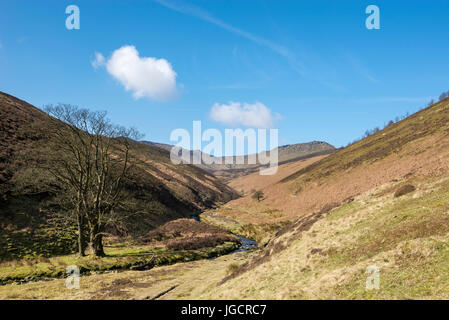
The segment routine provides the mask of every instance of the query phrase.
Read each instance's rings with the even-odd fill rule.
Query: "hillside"
[[[18,286],[7,285],[0,288],[0,297],[11,297],[71,299],[147,299],[167,291],[161,299],[449,299],[449,204],[449,99],[446,99],[333,154],[282,165],[276,176],[261,178],[251,175],[234,180],[230,184],[242,186],[246,183],[260,186],[266,197],[260,202],[251,198],[251,193],[200,216],[202,220],[220,220],[242,230],[251,225],[253,231],[268,231],[271,224],[271,237],[267,243],[259,242],[261,249],[255,252],[239,252],[214,259],[164,266],[141,272],[112,273],[87,276],[85,288],[76,293],[65,290],[62,279]],[[379,287],[369,290],[365,284],[375,269],[379,275]],[[318,203],[315,207],[306,199],[310,195]],[[99,289],[99,283],[109,284]],[[279,230],[280,220],[285,225]]]
[[[250,174],[254,172],[259,172],[259,168],[263,166],[260,163],[248,164],[248,160],[249,156],[235,156],[233,157],[212,157],[213,160],[218,163],[208,164],[203,163],[195,165],[200,168],[201,168],[226,181],[230,181],[232,179]],[[316,141],[281,146],[277,149],[278,155],[278,159],[279,165],[318,156],[332,153],[336,151],[336,148],[326,142]],[[148,144],[169,151],[172,149],[172,145],[156,143],[149,141],[143,141]],[[192,160],[193,151],[189,151]],[[232,162],[232,164],[226,164],[226,162]],[[237,162],[242,162],[242,164],[237,164]]]
[[[51,137],[46,130],[46,116],[42,111],[23,101],[5,93],[0,93],[0,214],[0,259],[30,255],[45,255],[67,253],[74,248],[74,232],[69,228],[64,226],[57,211],[64,211],[58,205],[58,198],[63,196],[48,173],[27,163],[27,155],[44,154],[45,147]],[[189,216],[194,213],[198,213],[218,203],[226,202],[236,196],[234,191],[210,174],[196,167],[185,165],[175,165],[171,163],[168,152],[159,148],[136,142],[134,147],[140,163],[132,171],[132,180],[127,183],[125,190],[131,207],[124,209],[135,213],[117,233],[132,236],[146,233],[152,228],[173,219]]]
[[[243,195],[247,195],[251,194],[256,190],[260,190],[279,182],[283,179],[287,177],[301,169],[306,167],[311,164],[327,156],[328,155],[320,155],[300,160],[292,161],[279,165],[278,170],[275,175],[260,175],[258,171],[244,176],[238,177],[229,181],[228,185],[239,192]]]
[[[360,299],[373,298],[404,299],[427,298],[448,299],[449,278],[447,274],[449,250],[449,133],[449,99],[445,99],[350,146],[298,170],[280,181],[262,188],[266,196],[259,204],[248,196],[230,202],[221,208],[217,214],[245,223],[257,224],[270,223],[285,219],[293,222],[277,232],[262,251],[250,260],[240,265],[233,274],[224,278],[213,290],[203,294],[203,298],[327,299],[355,298]],[[380,290],[365,290],[368,266],[373,266],[380,271]],[[275,213],[275,217],[258,210],[269,208]]]
[[[317,211],[329,204],[340,203],[355,196],[391,181],[405,179],[411,177],[424,177],[442,174],[446,172],[448,160],[446,156],[449,151],[447,133],[449,116],[447,114],[447,99],[417,113],[343,149],[291,174],[278,183],[269,185],[263,188],[265,199],[259,204],[254,202],[250,195],[230,202],[222,207],[228,216],[237,217],[241,220],[246,221],[245,210],[253,209],[257,211],[258,205],[264,205],[282,212],[282,219],[290,220],[302,215]],[[236,186],[237,180],[229,184]]]

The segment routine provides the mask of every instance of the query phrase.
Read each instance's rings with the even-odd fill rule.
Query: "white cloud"
[[[131,91],[134,98],[137,99],[144,97],[161,101],[165,101],[175,97],[178,94],[177,89],[176,80],[177,74],[173,69],[171,65],[167,60],[150,57],[140,57],[138,52],[134,46],[123,46],[113,52],[112,56],[105,62],[104,57],[100,54],[96,54],[96,59],[92,65],[105,65],[108,72],[124,86],[127,91]]]
[[[95,58],[92,62],[91,60],[91,65],[96,69],[101,66],[104,66],[105,64],[105,60],[104,56],[100,53],[99,52],[95,52]]]
[[[273,126],[276,120],[282,117],[278,114],[273,114],[270,109],[260,102],[256,102],[252,104],[236,102],[231,102],[224,104],[215,103],[211,110],[210,115],[213,120],[233,127],[240,125],[248,127],[263,128],[269,128]]]

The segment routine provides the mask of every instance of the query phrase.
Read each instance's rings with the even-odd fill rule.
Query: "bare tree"
[[[103,243],[103,237],[108,226],[114,223],[118,218],[114,211],[123,201],[123,187],[131,166],[131,153],[132,139],[136,140],[142,137],[135,129],[129,129],[111,124],[107,118],[105,112],[94,112],[65,104],[54,106],[50,105],[45,107],[45,111],[50,115],[51,133],[51,165],[48,169],[69,193],[68,195],[73,205],[73,212],[77,219],[79,250],[80,255],[84,255],[87,241],[83,236],[87,226],[89,236],[88,243],[91,252],[98,256],[104,256]]]

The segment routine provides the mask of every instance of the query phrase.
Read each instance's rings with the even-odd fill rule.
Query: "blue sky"
[[[449,89],[449,1],[247,1],[243,0],[161,1],[37,1],[5,0],[0,2],[0,90],[9,93],[40,107],[45,104],[63,102],[99,110],[107,110],[112,122],[138,127],[147,140],[169,143],[170,132],[178,127],[192,130],[192,120],[201,120],[204,128],[225,128],[226,124],[211,116],[212,107],[234,103],[251,105],[262,104],[273,117],[273,126],[279,129],[279,142],[283,144],[322,140],[339,147],[361,136],[368,129],[379,126],[399,115],[416,111],[432,98]],[[151,57],[168,62],[176,83],[175,93],[165,100],[144,95],[136,98],[134,89],[126,90],[118,75],[122,71],[107,64],[113,53],[125,46],[134,46],[140,58]],[[365,7],[375,3],[380,9],[380,30],[367,30]],[[80,30],[67,30],[65,8],[73,3],[80,8]],[[106,63],[96,68],[92,67],[96,51],[104,56]],[[251,125],[243,121],[240,126]]]

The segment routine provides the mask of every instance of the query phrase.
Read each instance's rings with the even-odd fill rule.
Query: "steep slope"
[[[268,207],[277,208],[277,213],[293,222],[277,232],[264,249],[250,261],[243,264],[231,275],[223,279],[217,287],[203,295],[204,298],[267,298],[271,299],[322,298],[448,298],[449,280],[447,272],[449,268],[449,208],[447,200],[449,196],[449,99],[446,99],[352,145],[297,171],[279,182],[263,189],[266,195],[262,202]],[[237,206],[247,205],[246,211],[257,206],[247,198],[229,202],[219,213],[237,220],[258,223],[254,213],[250,216]],[[380,278],[379,289],[366,288],[367,278],[377,270]],[[263,221],[271,221],[262,214]]]
[[[72,250],[74,234],[70,228],[65,228],[58,217],[58,197],[62,196],[48,172],[31,167],[26,161],[25,154],[36,154],[44,148],[51,136],[46,131],[46,116],[42,111],[23,101],[4,93],[0,93],[0,144],[1,148],[0,161],[0,228],[2,232],[0,236],[0,259],[27,254],[44,254],[65,253]],[[135,213],[119,233],[131,235],[143,234],[155,227],[172,219],[190,216],[218,203],[225,202],[235,197],[235,192],[213,176],[205,171],[189,165],[175,165],[171,163],[168,152],[159,148],[136,142],[135,148],[140,161],[132,173],[132,180],[125,186],[130,205],[125,210]]]
[[[260,167],[263,166],[259,163],[248,163],[249,156],[236,156],[232,157],[212,157],[213,161],[217,163],[209,164],[200,163],[195,166],[201,168],[226,181],[230,181],[232,179],[250,174],[254,172],[258,172]],[[313,141],[311,142],[280,146],[277,150],[278,154],[278,159],[279,165],[291,162],[328,154],[335,152],[336,148],[328,143],[319,141]],[[147,144],[161,148],[168,151],[172,150],[172,145],[156,143],[149,141],[143,141]],[[190,151],[190,157],[192,160],[193,153],[194,152]],[[225,162],[232,162],[232,164],[228,164]]]
[[[26,147],[27,142],[26,141],[32,137],[27,136],[26,128],[28,128],[34,123],[42,123],[45,116],[42,111],[27,103],[11,96],[0,92],[0,177],[0,185],[10,179],[12,175],[10,164],[12,156],[18,151]]]
[[[273,175],[260,175],[258,171],[244,176],[238,177],[229,181],[228,185],[234,189],[240,192],[240,194],[245,195],[251,194],[256,190],[260,190],[279,182],[283,179],[287,177],[301,169],[306,167],[311,164],[327,156],[328,155],[321,155],[299,160],[293,161],[283,164],[279,165],[277,172]]]
[[[401,179],[405,177],[438,175],[446,172],[449,159],[447,156],[449,152],[448,125],[449,116],[447,113],[448,101],[444,100],[380,131],[337,152],[294,173],[280,182],[263,188],[265,199],[260,203],[282,212],[283,219],[290,220],[301,215],[317,211],[328,204],[338,203],[395,179]],[[246,217],[242,212],[246,209],[256,207],[260,205],[248,196],[232,201],[223,207],[229,216],[245,221]]]

